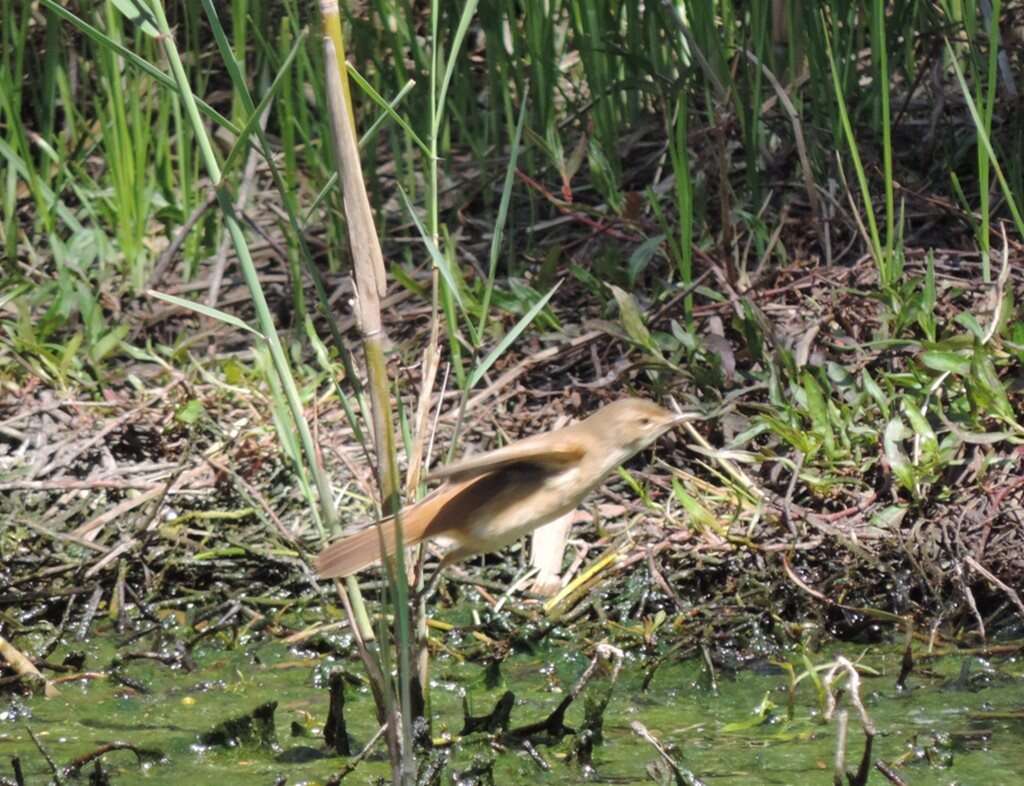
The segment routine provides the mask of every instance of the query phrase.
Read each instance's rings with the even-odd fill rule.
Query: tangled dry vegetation
[[[908,490],[894,473],[891,458],[921,450],[912,437],[887,446],[885,398],[867,404],[857,381],[866,370],[877,377],[913,373],[918,345],[871,342],[882,321],[872,265],[865,259],[827,268],[805,262],[761,272],[743,298],[699,303],[694,310],[700,347],[688,356],[640,341],[621,306],[618,317],[579,281],[567,280],[551,306],[559,328],[530,336],[504,357],[467,405],[462,451],[551,427],[627,391],[669,394],[714,416],[630,464],[631,481],[612,481],[580,512],[568,552],[569,580],[611,550],[616,554],[559,612],[562,623],[618,623],[619,636],[645,647],[660,638],[682,653],[703,642],[738,660],[763,655],[773,647],[808,634],[871,641],[903,630],[906,621],[937,638],[996,638],[1018,630],[1024,609],[1015,590],[1024,575],[1024,486],[1020,449],[1010,440],[975,433],[946,420],[947,433],[961,437],[934,473]],[[281,456],[265,394],[247,369],[246,337],[214,323],[202,330],[208,361],[175,369],[144,360],[126,365],[91,397],[53,388],[27,372],[6,381],[1,413],[2,605],[21,620],[83,625],[104,608],[124,615],[127,603],[145,610],[185,600],[221,610],[230,597],[257,616],[278,602],[331,603],[314,582],[306,562],[319,541],[297,488],[295,469]],[[325,462],[340,488],[348,522],[369,516],[373,470],[324,383],[305,399]],[[1011,261],[1001,289],[976,287],[978,257],[948,250],[934,257],[937,320],[972,312],[983,325],[995,302],[1022,296],[1022,265]],[[404,290],[394,289],[385,308],[394,346],[392,370],[406,390],[415,391],[430,311]],[[786,367],[827,369],[834,387],[833,412],[818,423],[813,400],[779,405],[780,381],[763,372]],[[468,583],[488,598],[517,574],[522,557],[516,552],[467,566],[442,594],[442,602],[454,601]],[[131,305],[122,312],[152,336],[194,335],[203,326],[173,309]],[[647,336],[672,337],[672,304],[633,301]],[[452,392],[436,395],[435,456],[446,450],[454,419]],[[814,451],[801,455],[782,427],[825,432]],[[907,276],[924,276],[925,253],[908,249]],[[336,280],[335,298],[343,312],[346,282]],[[537,620],[544,615],[524,597],[523,613]],[[782,396],[811,392],[804,370],[802,384]],[[729,273],[714,264],[710,272],[725,284]],[[1019,380],[1010,387],[1019,409]],[[228,287],[224,302],[240,301]]]

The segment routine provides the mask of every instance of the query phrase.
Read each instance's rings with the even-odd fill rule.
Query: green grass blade
[[[141,29],[143,33],[152,38],[156,38],[159,34],[156,25],[156,20],[150,7],[141,0],[110,0],[111,4],[134,25]]]
[[[884,287],[892,284],[888,276],[889,266],[880,237],[874,212],[870,189],[846,105],[839,74],[831,43],[831,37],[826,32],[825,41],[832,79],[834,92],[840,117],[841,126],[847,142],[858,183],[868,227],[872,253]]]
[[[561,280],[533,305],[474,370],[468,379],[467,390],[473,388],[487,372],[498,358],[509,348],[547,303],[561,285]]]
[[[477,6],[477,0],[469,0],[463,9],[456,31],[452,40],[451,47],[440,89],[435,99],[438,109],[444,105],[459,51]],[[432,136],[435,140],[439,131],[442,114],[438,111],[435,115],[435,121],[432,131]],[[435,48],[439,45],[436,34],[433,39]]]
[[[965,101],[977,130],[977,136],[988,155],[1019,234],[1024,235],[1024,220],[1016,201],[1003,172],[991,143],[989,136],[985,131],[984,124],[966,83],[965,79],[950,42],[946,39],[946,47]]]
[[[264,334],[253,328],[244,321],[233,315],[212,307],[193,301],[153,290],[147,290],[147,294],[152,297],[189,310],[253,334],[261,339],[265,340]]]
[[[518,157],[527,111],[529,92],[528,87],[522,100],[511,148],[500,200],[497,218],[490,246],[488,274],[481,304],[480,320],[477,329],[477,341],[483,336],[489,314],[489,308],[495,280],[498,260],[508,214]]]
[[[394,107],[401,99],[416,83],[411,78],[393,102],[387,102],[362,76],[350,63],[346,63],[349,75],[360,87],[383,111],[385,116],[394,120],[408,135],[411,140],[429,157],[430,149],[415,132],[406,120],[395,111]],[[375,128],[384,118],[379,118],[371,128]]]
[[[437,267],[456,302],[465,314],[465,307],[461,297],[459,283],[446,257],[437,246],[433,239],[427,232],[416,213],[414,208],[403,188],[397,187],[403,203],[424,243],[435,267]]]
[[[235,142],[222,168],[222,177],[226,177],[238,163],[244,160],[243,155],[249,148],[248,140],[250,136],[259,125],[260,119],[266,108],[277,94],[285,80],[286,71],[290,68],[295,57],[305,39],[305,31],[302,31],[293,44],[272,83],[254,110],[250,113]]]

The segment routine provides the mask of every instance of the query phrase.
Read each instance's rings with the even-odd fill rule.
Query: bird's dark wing
[[[427,479],[447,479],[453,482],[458,482],[519,464],[528,464],[557,472],[582,459],[587,448],[571,430],[565,429],[559,432],[537,435],[520,440],[498,449],[464,459],[434,470],[429,474]]]

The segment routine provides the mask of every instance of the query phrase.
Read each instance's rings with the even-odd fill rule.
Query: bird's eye
[[[648,417],[641,417],[639,423],[640,421],[640,425],[645,426],[649,426],[652,424],[652,420]]]

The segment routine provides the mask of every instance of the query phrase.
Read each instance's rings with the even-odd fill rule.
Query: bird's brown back
[[[467,483],[463,489],[446,500],[437,510],[425,530],[424,537],[429,538],[464,530],[468,527],[479,524],[478,519],[489,509],[514,501],[508,497],[525,498],[542,488],[550,473],[547,469],[528,463],[510,465],[481,476]]]

